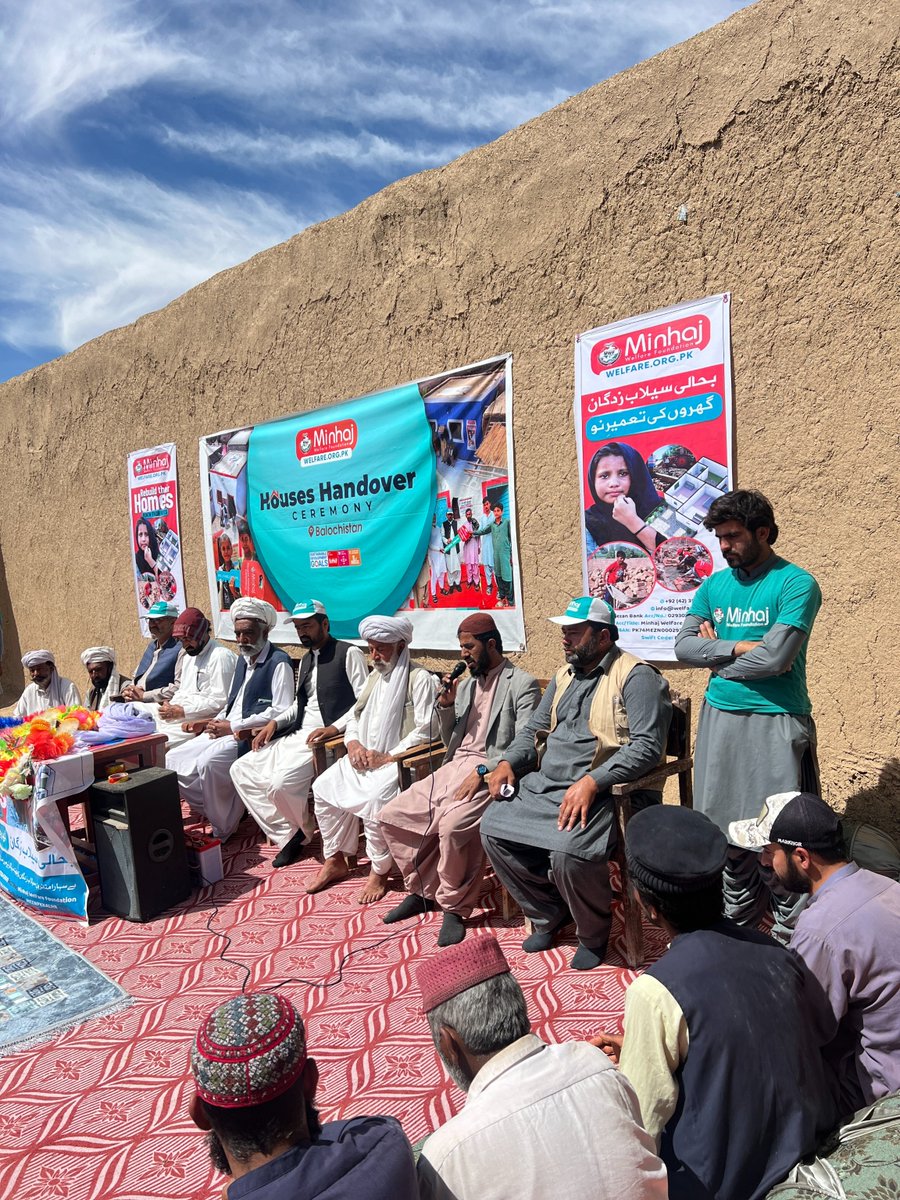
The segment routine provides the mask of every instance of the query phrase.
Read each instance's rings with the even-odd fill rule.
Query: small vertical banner
[[[730,294],[722,294],[699,301],[684,303],[594,329],[576,338],[575,424],[580,470],[583,527],[582,561],[585,592],[605,599],[615,609],[622,647],[654,661],[674,661],[673,643],[701,580],[724,565],[715,536],[702,525],[712,503],[733,488]]]
[[[186,606],[182,562],[182,555],[178,501],[176,451],[175,443],[132,452],[128,456],[128,479],[132,560],[138,613],[144,635],[148,633],[146,615],[151,605],[160,600],[173,603],[181,610]]]

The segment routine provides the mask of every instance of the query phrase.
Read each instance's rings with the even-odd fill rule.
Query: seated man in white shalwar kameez
[[[31,681],[25,688],[13,711],[13,716],[21,719],[49,708],[64,706],[80,706],[81,698],[77,688],[72,681],[58,674],[53,653],[44,649],[27,652],[22,658],[22,664],[28,672]]]
[[[85,649],[80,657],[87,670],[90,686],[85,699],[85,706],[94,711],[103,711],[113,702],[113,698],[121,696],[123,689],[130,681],[128,677],[123,677],[116,669],[116,657],[114,649],[108,646],[96,646]]]
[[[166,766],[177,773],[180,793],[194,812],[204,814],[211,825],[214,836],[225,842],[233,834],[246,810],[232,783],[230,768],[237,758],[248,751],[250,731],[256,730],[291,704],[294,688],[293,670],[288,654],[270,644],[268,636],[277,619],[276,609],[266,601],[240,597],[229,610],[240,655],[226,704],[213,719],[196,722],[201,730],[196,737],[166,753]]]
[[[180,685],[170,699],[157,704],[138,702],[134,706],[154,717],[158,732],[167,734],[169,751],[194,737],[202,726],[197,723],[214,717],[226,703],[237,662],[236,654],[209,637],[210,623],[201,611],[195,608],[187,608],[177,618],[172,635],[181,642],[184,653]]]
[[[349,874],[348,856],[356,856],[359,838],[358,818],[362,818],[366,836],[366,851],[371,866],[369,878],[357,901],[365,905],[383,898],[392,861],[377,816],[382,806],[399,792],[397,757],[416,745],[429,741],[439,725],[432,711],[437,692],[437,679],[428,671],[410,661],[408,646],[414,632],[408,618],[373,616],[362,621],[358,633],[367,641],[374,671],[359,698],[345,730],[346,754],[312,783],[316,814],[322,838],[325,861],[321,870],[305,890],[315,893]]]
[[[298,600],[290,618],[301,646],[308,650],[298,668],[295,698],[264,725],[252,740],[252,751],[237,759],[231,767],[231,780],[244,805],[268,839],[279,847],[271,865],[275,868],[288,867],[298,860],[315,827],[308,796],[313,775],[313,746],[343,731],[368,675],[363,652],[355,645],[332,638],[325,606],[317,599]]]

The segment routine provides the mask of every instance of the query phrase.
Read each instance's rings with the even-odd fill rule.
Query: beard
[[[790,892],[800,894],[808,894],[811,890],[811,885],[809,880],[796,865],[792,857],[787,857],[785,876],[779,876],[779,880],[783,888]]]
[[[210,1159],[214,1168],[221,1173],[230,1176],[232,1173],[230,1165],[221,1142],[217,1135],[211,1130],[206,1133],[207,1147]]]
[[[444,1066],[454,1083],[463,1091],[468,1092],[473,1078],[468,1075],[459,1065],[449,1063],[442,1053],[438,1052]]]
[[[487,675],[489,671],[488,653],[486,648],[482,647],[478,657],[470,662],[469,667],[470,674],[475,677],[481,677]]]
[[[256,642],[250,645],[244,644],[238,645],[238,651],[241,656],[248,659],[254,658],[259,655],[265,643],[265,639],[261,638]]]
[[[395,654],[389,663],[379,660],[373,660],[373,669],[382,677],[388,677],[397,663],[397,655]]]
[[[581,644],[565,654],[566,662],[577,669],[579,669],[596,658],[599,646],[599,636],[595,634],[588,641]]]

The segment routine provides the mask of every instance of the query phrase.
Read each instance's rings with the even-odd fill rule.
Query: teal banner
[[[361,617],[373,613],[394,613],[406,603],[427,551],[435,505],[436,475],[433,436],[418,385],[408,385],[328,408],[253,427],[247,450],[247,519],[255,553],[265,577],[287,613],[298,600],[315,597],[325,604],[335,636],[356,637]]]

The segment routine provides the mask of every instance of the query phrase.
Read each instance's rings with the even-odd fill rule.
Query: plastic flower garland
[[[62,757],[73,747],[77,731],[96,729],[100,713],[80,706],[52,708],[32,715],[23,721],[17,718],[0,718],[0,794],[6,794],[17,800],[29,799],[33,786],[33,763]]]

